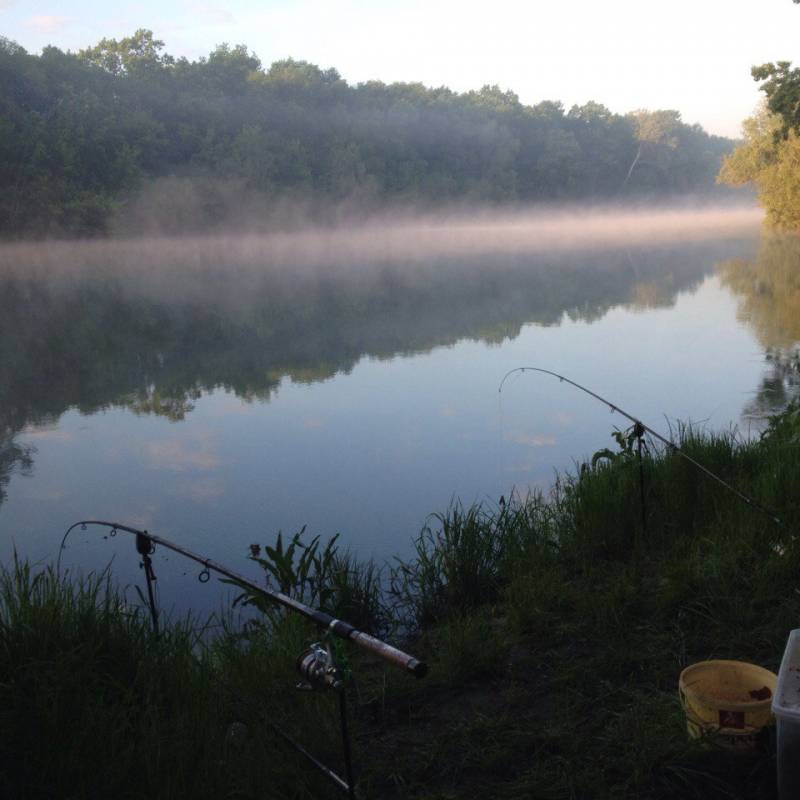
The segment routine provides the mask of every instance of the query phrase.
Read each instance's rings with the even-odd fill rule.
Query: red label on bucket
[[[719,710],[719,726],[725,728],[744,729],[745,725],[745,714],[741,711]]]

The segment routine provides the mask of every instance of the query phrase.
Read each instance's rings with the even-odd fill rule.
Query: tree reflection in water
[[[15,441],[14,433],[9,430],[2,430],[0,434],[0,506],[6,498],[6,489],[14,472],[24,475],[30,475],[33,467],[33,461],[32,457],[34,450],[31,446],[22,445]]]
[[[754,397],[744,410],[747,416],[762,417],[780,410],[800,394],[800,237],[792,235],[764,237],[755,258],[726,260],[717,265],[717,271],[723,284],[732,290],[740,300],[738,316],[753,328],[760,343],[764,348],[768,368]]]
[[[185,419],[203,393],[220,387],[247,401],[268,401],[283,378],[310,384],[350,370],[364,356],[383,358],[426,351],[465,339],[496,343],[517,337],[523,325],[557,326],[564,318],[594,322],[616,306],[644,309],[673,305],[677,294],[698,285],[719,259],[742,251],[742,240],[644,249],[515,254],[481,254],[470,257],[367,261],[356,256],[329,263],[286,259],[271,265],[269,254],[251,246],[240,251],[192,241],[162,249],[146,244],[124,243],[115,247],[65,243],[46,247],[6,246],[0,251],[0,486],[7,485],[12,469],[31,470],[31,452],[14,441],[24,428],[54,421],[70,408],[88,414],[110,407],[124,407],[137,414],[156,414],[176,422]]]

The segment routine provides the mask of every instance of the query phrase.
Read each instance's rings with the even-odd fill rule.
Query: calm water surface
[[[270,249],[236,252],[202,243],[168,250],[65,245],[48,251],[10,247],[0,255],[0,557],[8,559],[14,549],[34,560],[54,560],[64,528],[78,519],[94,516],[145,527],[250,574],[246,547],[301,528],[324,537],[337,532],[357,553],[382,560],[409,553],[411,539],[431,512],[444,510],[452,500],[494,502],[512,489],[547,488],[556,474],[611,443],[610,432],[626,422],[579,392],[545,376],[515,376],[498,395],[498,384],[508,370],[527,363],[561,372],[607,396],[665,433],[676,419],[752,433],[765,413],[782,406],[795,389],[800,319],[800,246],[792,239],[761,240],[749,230],[722,239],[601,251],[513,252],[379,258],[274,255]],[[131,539],[90,530],[73,534],[63,564],[94,570],[110,562],[122,582],[140,580]],[[220,602],[220,589],[200,588],[193,568],[161,554],[155,559],[163,603],[177,610],[206,610]]]

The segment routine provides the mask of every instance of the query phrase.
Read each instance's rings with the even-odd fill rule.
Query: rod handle
[[[410,655],[363,632],[355,631],[350,636],[351,641],[381,658],[408,672],[418,678],[422,677],[427,674],[428,668],[427,664]]]

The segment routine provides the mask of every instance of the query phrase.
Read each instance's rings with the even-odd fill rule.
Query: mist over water
[[[756,205],[728,205],[715,207],[676,207],[659,209],[586,207],[502,211],[487,208],[459,209],[419,216],[403,208],[373,216],[366,223],[353,219],[322,227],[308,226],[288,232],[236,232],[227,235],[139,236],[119,239],[15,244],[0,246],[0,269],[7,270],[41,268],[50,270],[107,266],[168,269],[177,266],[286,266],[300,272],[316,266],[350,267],[384,261],[427,262],[431,259],[488,253],[513,254],[584,250],[594,251],[643,245],[665,245],[742,236],[757,233],[764,214]]]
[[[363,223],[266,233],[13,244],[0,247],[0,547],[45,559],[55,557],[60,531],[78,518],[97,517],[138,524],[241,568],[250,542],[270,542],[279,529],[290,534],[305,524],[324,537],[337,532],[362,555],[402,555],[426,517],[458,497],[467,503],[552,484],[553,469],[565,469],[609,443],[612,426],[624,424],[590,401],[538,380],[513,381],[499,399],[496,386],[507,369],[530,363],[562,372],[631,409],[657,428],[665,416],[718,427],[749,422],[784,402],[795,386],[792,355],[798,333],[784,325],[797,295],[781,276],[799,249],[794,241],[759,240],[760,213],[751,207],[657,210],[597,208],[389,216]],[[71,548],[72,565],[101,566],[116,552],[124,575],[130,553],[96,536]],[[174,586],[173,603],[196,591],[178,566],[156,565]]]

